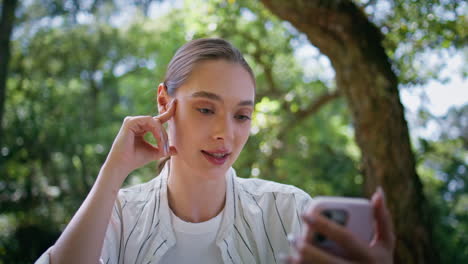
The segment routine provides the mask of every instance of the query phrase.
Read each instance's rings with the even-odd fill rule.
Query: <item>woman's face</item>
[[[241,65],[223,60],[202,61],[195,67],[187,81],[177,89],[175,97],[178,101],[176,111],[173,119],[169,121],[169,134],[171,145],[176,147],[178,154],[173,157],[175,164],[207,177],[216,177],[224,174],[235,161],[239,155],[249,136],[251,124],[251,119],[254,108],[255,87],[249,74]]]

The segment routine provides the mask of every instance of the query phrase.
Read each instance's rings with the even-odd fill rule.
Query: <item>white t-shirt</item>
[[[288,234],[301,234],[303,223],[300,216],[306,209],[312,197],[296,187],[259,179],[246,179],[237,177],[234,169],[230,168],[226,174],[226,200],[224,210],[216,225],[216,238],[208,244],[205,240],[198,240],[190,246],[197,246],[202,241],[207,245],[213,242],[221,253],[222,261],[213,260],[217,263],[236,264],[263,264],[280,263],[279,256],[290,252],[290,243],[287,238]],[[141,264],[160,264],[162,259],[166,264],[166,255],[175,246],[182,246],[179,242],[187,239],[177,239],[167,197],[168,166],[166,166],[159,176],[146,183],[120,190],[110,219],[101,254],[101,263],[116,264],[130,263]],[[37,260],[35,264],[50,264],[49,257],[50,248]],[[188,248],[191,253],[197,250]],[[177,248],[175,252],[181,252]]]
[[[185,264],[201,263],[208,264],[223,263],[221,252],[215,242],[216,237],[221,221],[224,210],[220,212],[217,216],[207,221],[199,223],[194,223],[186,222],[178,217],[171,210],[171,220],[175,235],[176,243],[172,248],[171,247],[161,260],[160,264],[174,264],[172,263]]]

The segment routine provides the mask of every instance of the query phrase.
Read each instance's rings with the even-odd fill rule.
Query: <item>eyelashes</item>
[[[212,110],[208,108],[196,108],[196,110],[200,113],[204,115],[212,115],[216,113]],[[244,121],[251,120],[251,117],[247,115],[237,114],[239,115],[235,115],[235,118],[240,121]]]
[[[210,110],[212,109],[204,108],[197,108],[197,111],[203,114],[214,114],[214,111]]]
[[[250,120],[252,119],[248,116],[244,115],[237,115],[234,117],[242,121]]]

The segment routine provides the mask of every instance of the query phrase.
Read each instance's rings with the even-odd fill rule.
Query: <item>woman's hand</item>
[[[395,237],[390,214],[385,204],[383,191],[379,188],[377,192],[373,195],[371,202],[373,207],[375,226],[375,234],[370,244],[368,244],[358,239],[348,230],[344,227],[329,220],[323,216],[314,217],[313,220],[309,215],[304,215],[303,218],[308,227],[309,231],[305,236],[300,238],[295,242],[297,254],[297,256],[288,258],[288,263],[367,263],[371,264],[378,263],[393,263],[393,253],[395,245]],[[342,247],[347,254],[346,258],[335,256],[306,241],[310,241],[315,232],[319,232]]]
[[[97,180],[87,197],[50,251],[50,263],[98,263],[110,217],[120,186],[131,171],[144,165],[149,162],[165,156],[177,154],[175,148],[168,145],[168,137],[162,125],[173,117],[176,109],[176,101],[172,101],[166,112],[156,117],[146,116],[126,117],[120,130],[113,143],[112,147],[100,172]],[[145,141],[143,137],[149,131],[157,140],[157,147]]]
[[[130,172],[152,161],[168,156],[175,155],[176,151],[175,147],[169,146],[169,142],[167,134],[163,126],[163,124],[169,120],[174,116],[177,102],[174,99],[169,105],[167,111],[155,117],[149,116],[129,116],[125,118],[119,132],[114,141],[111,149],[105,162],[103,167],[110,170],[119,172],[118,175],[122,175],[121,184]],[[152,134],[157,141],[157,147],[145,141],[144,136],[148,132]]]

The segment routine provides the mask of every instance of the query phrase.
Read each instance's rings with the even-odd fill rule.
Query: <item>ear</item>
[[[159,114],[161,114],[167,111],[167,107],[170,101],[170,97],[167,91],[167,88],[164,83],[160,83],[158,87],[157,97],[158,109]]]

